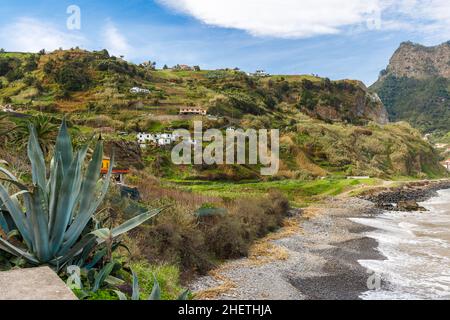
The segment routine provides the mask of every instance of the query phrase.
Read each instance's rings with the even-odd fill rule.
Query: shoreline
[[[265,240],[272,246],[272,254],[278,253],[279,257],[264,263],[258,263],[249,258],[226,262],[207,276],[202,277],[191,283],[190,288],[197,295],[197,299],[208,299],[231,300],[239,299],[252,300],[356,300],[365,292],[369,290],[367,282],[372,275],[368,270],[359,264],[358,260],[382,260],[386,259],[378,250],[378,242],[365,236],[365,233],[375,229],[351,221],[350,218],[373,217],[383,212],[380,203],[408,200],[423,201],[436,195],[437,190],[450,188],[450,180],[434,181],[407,182],[397,187],[382,187],[367,191],[357,197],[342,197],[330,198],[327,202],[307,208],[301,216],[293,218],[298,224],[296,230],[284,237],[282,228],[279,238]],[[382,279],[382,287],[387,285]]]

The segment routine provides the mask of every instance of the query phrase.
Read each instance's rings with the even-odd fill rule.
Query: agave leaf
[[[113,269],[115,265],[115,262],[110,262],[99,272],[95,278],[94,285],[93,289],[91,290],[94,292],[98,291],[105,280],[107,276],[109,276]]]
[[[168,207],[163,207],[165,208],[155,209],[151,210],[145,213],[139,215],[127,221],[121,225],[113,229],[112,230],[112,237],[115,238],[133,229],[150,219],[157,215],[166,209]]]
[[[25,216],[20,207],[16,199],[10,197],[5,187],[0,183],[0,200],[3,204],[3,205],[7,210],[10,214],[17,228],[23,237],[28,247],[32,249],[31,235],[26,224]]]
[[[28,144],[28,156],[31,162],[32,168],[32,178],[34,185],[39,185],[45,191],[46,185],[46,169],[44,157],[42,150],[39,144],[35,127],[31,123],[29,126],[30,136]]]
[[[177,299],[178,300],[185,301],[183,300],[188,300],[188,297],[190,292],[189,290],[185,290],[182,294],[181,293]]]
[[[125,281],[116,277],[110,275],[108,276],[107,276],[104,282],[112,286],[124,285]]]
[[[71,140],[68,132],[67,125],[65,117],[64,117],[62,122],[56,142],[55,149],[55,158],[59,154],[61,158],[62,162],[62,166],[63,172],[67,172],[71,165],[73,158],[73,149]]]
[[[60,191],[64,175],[61,156],[59,153],[54,156],[57,157],[53,161],[53,166],[50,172],[49,187],[49,234],[52,234],[54,225],[57,207],[58,200],[59,200]]]
[[[77,240],[79,236],[83,231],[86,226],[94,214],[106,195],[109,185],[111,178],[112,171],[114,160],[114,154],[111,160],[111,164],[100,191],[99,195],[97,196],[97,200],[93,202],[87,211],[81,212],[76,217],[66,234],[67,241],[63,245],[60,251],[60,254],[64,254]]]
[[[0,206],[0,230],[2,230],[6,233],[10,232],[9,225],[2,211]]]
[[[20,232],[16,229],[12,230],[7,233],[7,240],[12,239],[10,238],[15,237],[20,236]]]
[[[51,254],[49,245],[48,222],[48,210],[45,199],[44,192],[40,186],[35,186],[33,194],[33,209],[31,213],[31,221],[33,228],[34,242],[36,254],[38,259],[42,262],[47,262],[51,259]]]
[[[53,255],[59,251],[63,242],[64,236],[70,221],[76,202],[81,185],[81,173],[80,152],[74,158],[70,167],[64,177],[59,192],[59,196],[56,213],[53,225],[51,228],[52,231],[50,241],[50,245]]]
[[[94,243],[96,242],[96,238],[93,234],[89,234],[85,236],[70,249],[65,255],[61,255],[57,258],[49,262],[53,265],[57,265],[59,270],[64,267],[64,266],[67,262],[72,260],[81,254],[82,254],[85,247],[89,247]]]
[[[84,246],[81,253],[78,258],[77,265],[81,267],[84,266],[84,268],[88,270],[92,268],[93,267],[87,268],[85,265],[86,260],[88,259],[90,255],[96,247],[97,245],[96,241],[91,241],[88,245]]]
[[[0,166],[0,172],[4,173],[9,179],[16,181],[18,181],[18,180],[11,172],[4,168]]]
[[[118,290],[113,290],[113,292],[115,292],[119,298],[119,300],[124,301],[128,300],[125,294],[122,292]]]
[[[75,217],[75,220],[69,228],[65,236],[65,241],[70,240],[69,245],[73,244],[73,239],[83,231],[90,219],[92,215],[90,208],[95,197],[95,193],[93,191],[100,176],[100,172],[103,155],[103,145],[99,142],[98,142],[94,152],[93,158],[89,164],[81,190],[80,195],[81,195],[78,213]],[[112,170],[112,165],[110,169]]]
[[[2,180],[10,183],[14,185],[21,190],[21,191],[11,196],[10,195],[10,199],[17,208],[21,207],[17,198],[20,194],[23,196],[26,212],[24,213],[25,217],[23,224],[26,230],[26,234],[22,233],[22,230],[18,227],[29,249],[33,249],[33,252],[35,252],[35,247],[33,242],[31,241],[33,237],[32,232],[32,225],[30,217],[33,207],[32,203],[33,201],[30,193],[27,187],[19,182],[14,180],[2,179],[0,178]],[[22,220],[22,215],[20,215],[20,219]],[[11,214],[12,219],[14,219]]]
[[[160,286],[155,276],[154,279],[154,283],[151,294],[150,295],[148,299],[149,300],[161,300],[161,291]]]
[[[0,249],[1,249],[17,257],[25,259],[25,260],[34,265],[39,265],[40,263],[34,256],[11,244],[7,241],[0,237]]]
[[[103,229],[99,229],[95,230],[92,232],[91,233],[101,240],[104,241],[111,238],[112,234],[110,230],[107,228],[101,228]]]
[[[139,300],[140,298],[140,289],[139,285],[138,278],[137,274],[132,270],[132,277],[133,275],[132,284],[132,300]]]

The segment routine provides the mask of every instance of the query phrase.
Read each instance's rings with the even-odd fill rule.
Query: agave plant
[[[88,149],[88,144],[74,152],[65,120],[63,120],[56,142],[48,174],[43,152],[40,146],[34,126],[30,124],[30,138],[28,144],[28,156],[31,162],[33,184],[30,188],[20,182],[11,172],[0,166],[0,172],[7,177],[0,180],[0,214],[7,212],[17,231],[23,239],[24,246],[20,246],[0,237],[0,248],[15,256],[23,258],[29,263],[35,265],[49,265],[59,269],[68,263],[72,263],[77,259],[85,259],[94,251],[95,247],[105,242],[104,238],[97,236],[103,233],[88,226],[108,190],[113,165],[111,165],[105,179],[101,179],[100,172],[103,155],[103,145],[100,138],[97,143],[89,164],[85,168],[84,164]],[[111,230],[109,236],[113,239],[160,213],[164,209],[154,209],[136,216],[122,225]],[[18,192],[13,194],[9,192],[10,187],[14,187]],[[8,233],[14,230],[3,230]]]
[[[131,300],[140,300],[140,288],[138,279],[137,275],[133,270],[132,272],[132,293]],[[161,289],[159,283],[154,275],[154,284],[152,290],[152,291],[148,297],[147,300],[161,300]],[[178,296],[177,300],[188,300],[189,295],[190,291],[186,289],[183,293]],[[113,291],[116,293],[120,300],[128,300],[126,295],[123,292],[116,290]]]

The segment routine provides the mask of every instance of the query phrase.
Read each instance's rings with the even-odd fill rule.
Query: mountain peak
[[[386,70],[382,71],[380,77],[383,78],[389,75],[417,79],[424,79],[432,77],[437,77],[450,78],[450,41],[448,41],[439,45],[429,47],[408,41],[409,42],[403,42],[394,54],[390,61],[389,65]]]

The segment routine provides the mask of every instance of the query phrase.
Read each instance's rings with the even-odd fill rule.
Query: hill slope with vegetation
[[[202,107],[215,117],[202,118],[205,128],[277,128],[281,130],[281,166],[278,178],[311,178],[325,176],[367,175],[379,177],[410,176],[438,176],[444,174],[434,150],[421,138],[419,133],[405,124],[388,124],[387,113],[381,100],[360,82],[351,80],[332,81],[314,76],[260,76],[250,75],[236,69],[206,70],[176,66],[172,68],[156,69],[152,61],[138,65],[110,55],[106,50],[90,52],[78,49],[44,53],[0,53],[0,97],[4,104],[11,104],[17,112],[27,114],[42,113],[59,118],[66,113],[80,140],[101,131],[106,139],[127,141],[118,145],[135,150],[135,133],[140,132],[168,132],[177,128],[192,129],[195,117],[178,116],[179,108],[185,106]],[[136,162],[145,164],[145,170],[155,175],[171,179],[233,180],[260,179],[259,169],[254,166],[175,166],[171,164],[169,150],[162,148],[150,148],[142,152]],[[148,89],[147,93],[131,93],[133,87]]]

